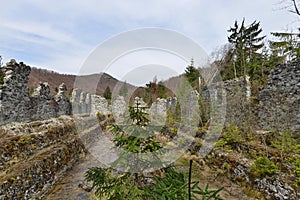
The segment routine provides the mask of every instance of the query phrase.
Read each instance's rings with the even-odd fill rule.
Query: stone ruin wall
[[[209,86],[206,92],[206,96],[210,95],[210,103],[214,104],[213,101],[223,101],[223,104],[215,104],[218,106],[223,106],[225,110],[225,115],[224,113],[225,121],[224,120],[225,126],[234,125],[240,127],[248,126],[249,118],[251,111],[250,101],[251,91],[251,87],[249,77],[245,76],[231,80],[226,80],[228,81],[214,83]],[[216,111],[221,110],[221,108],[217,108]]]
[[[114,97],[111,104],[108,103],[107,99],[101,96],[84,92],[77,88],[75,88],[72,93],[71,104],[72,102],[72,108],[73,114],[89,115],[96,116],[98,112],[104,115],[113,114],[115,118],[120,120],[128,114],[128,109],[129,103],[124,100],[126,99],[122,96],[118,96]],[[136,97],[134,102],[138,101],[143,106],[149,107],[145,111],[150,114],[151,120],[156,122],[164,120],[167,114],[167,109],[175,110],[176,105],[177,101],[175,97],[171,97],[167,99],[157,98],[155,102],[154,101],[150,107],[140,98]]]
[[[258,106],[250,102],[251,90],[249,79],[243,77],[238,79],[215,83],[207,87],[202,90],[202,96],[210,103],[218,99],[226,97],[226,108],[225,125],[232,124],[241,127],[252,127],[266,130],[277,129],[283,130],[288,129],[300,129],[300,62],[298,61],[289,64],[279,65],[272,71],[269,77],[267,86],[259,92],[259,102]],[[50,86],[46,83],[40,83],[39,87],[35,89],[34,93],[30,96],[28,90],[28,78],[30,71],[30,67],[22,63],[18,63],[14,60],[12,60],[2,67],[4,78],[4,84],[0,86],[0,124],[16,121],[25,121],[47,119],[61,115],[82,114],[94,116],[99,112],[103,114],[108,114],[113,113],[116,118],[123,117],[128,110],[128,104],[122,96],[116,96],[110,105],[106,99],[98,95],[87,93],[74,88],[70,102],[65,94],[66,88],[65,84],[60,85],[58,93],[53,97],[50,93]],[[149,107],[148,112],[152,120],[158,122],[165,118],[167,109],[176,109],[177,98],[169,98],[167,99],[158,99]]]
[[[225,89],[226,93],[226,116],[225,125],[229,125],[232,124],[242,128],[265,130],[281,130],[281,131],[289,129],[293,131],[300,130],[300,59],[286,64],[282,64],[278,65],[273,69],[268,77],[267,85],[259,91],[258,103],[253,102],[251,99],[251,86],[248,78],[242,78],[234,80],[224,81],[222,85],[213,86],[209,88],[210,98],[214,99],[223,92],[221,89]]]
[[[30,73],[31,68],[23,63],[22,62],[18,63],[14,60],[12,60],[1,68],[3,72],[4,78],[4,84],[0,86],[0,125],[10,122],[17,122],[48,119],[52,117],[57,117],[60,115],[71,115],[71,105],[65,93],[66,89],[66,84],[60,84],[58,93],[53,97],[50,93],[50,86],[46,83],[40,83],[39,87],[36,88],[32,96],[29,95],[28,82],[28,77]]]
[[[267,130],[283,130],[290,129],[294,131],[300,130],[300,60],[286,64],[282,64],[275,67],[272,71],[268,78],[268,82],[266,87],[259,92],[259,103],[258,110],[257,114],[259,119],[259,128]]]

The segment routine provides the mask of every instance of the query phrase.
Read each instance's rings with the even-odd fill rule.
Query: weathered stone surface
[[[31,98],[31,101],[33,105],[32,108],[32,119],[36,120],[41,119],[48,119],[52,117],[57,117],[58,106],[54,99],[50,93],[50,86],[47,84],[49,83],[40,83],[40,85],[39,87],[35,89],[34,93]]]
[[[167,99],[167,109],[169,109],[173,112],[175,112],[177,103],[177,98],[175,97],[170,97],[168,98]]]
[[[232,124],[242,128],[242,127],[246,127],[250,126],[246,123],[250,121],[250,119],[252,110],[251,110],[249,98],[249,94],[251,93],[250,86],[249,78],[246,76],[247,77],[242,77],[238,79],[227,81],[224,82],[224,86],[223,87],[226,94],[226,112],[225,125],[229,125]],[[221,95],[223,94],[219,94],[217,95]]]
[[[71,167],[74,162],[78,159],[84,148],[76,133],[76,127],[72,118],[64,116],[66,117],[52,119],[44,121],[37,121],[29,123],[18,123],[8,124],[1,127],[5,130],[5,134],[2,133],[1,138],[1,146],[2,148],[0,158],[0,167],[3,173],[0,174],[0,199],[33,199],[42,198],[41,194],[51,186],[64,171]],[[18,133],[16,136],[16,129],[17,128]]]
[[[151,122],[156,125],[163,125],[166,120],[167,114],[167,100],[165,99],[157,98],[155,102],[153,102],[152,106],[150,108],[150,114]]]
[[[86,96],[85,105],[86,103],[86,110],[87,114],[90,114],[91,112],[91,94],[87,93]]]
[[[123,121],[126,113],[128,109],[128,106],[126,102],[124,97],[122,96],[118,96],[113,100],[112,105],[112,112],[117,121]]]
[[[259,124],[260,128],[268,130],[273,129],[285,130],[288,129],[296,130],[300,128],[300,64],[300,60],[291,63],[279,65],[274,68],[268,78],[268,83],[266,87],[260,91],[259,96],[259,109],[258,113],[259,117]]]
[[[19,122],[26,121],[43,119],[47,119],[52,117],[56,117],[62,114],[70,114],[70,106],[67,105],[67,98],[64,96],[65,86],[61,85],[60,91],[55,98],[50,94],[50,86],[46,83],[40,83],[39,87],[35,89],[34,93],[31,97],[29,96],[28,83],[28,77],[31,71],[30,67],[22,63],[23,62],[18,63],[14,60],[12,60],[1,68],[3,72],[4,76],[4,84],[0,86],[0,125],[15,121]]]
[[[298,199],[295,191],[292,187],[286,184],[283,184],[278,177],[274,176],[275,177],[270,177],[259,179],[255,179],[254,183],[257,188],[262,192],[263,192],[267,200],[268,199],[289,200],[296,200]]]
[[[65,84],[63,83],[59,86],[58,90],[59,88],[58,92],[54,98],[58,106],[58,115],[70,115],[71,113],[71,106],[70,102],[68,98],[65,94],[65,93],[67,90],[67,88]]]
[[[72,92],[71,103],[72,101],[72,113],[75,114],[79,114],[81,112],[80,99],[80,95],[81,91],[77,88],[74,88]]]
[[[244,127],[248,126],[247,122],[249,122],[252,115],[252,109],[250,105],[250,99],[251,91],[249,77],[242,77],[232,80],[228,80],[223,82],[219,82],[213,83],[207,87],[202,88],[202,96],[205,101],[206,107],[209,106],[212,112],[224,109],[227,113],[224,113],[225,121],[225,126],[234,125],[240,127]],[[221,109],[220,106],[224,107]],[[210,114],[213,115],[213,113]]]
[[[96,95],[91,95],[91,115],[96,116],[97,113],[99,112],[104,115],[109,114],[111,113],[111,109],[109,105],[108,106],[108,101],[103,97]]]
[[[0,86],[0,124],[3,123],[15,121],[26,121],[30,120],[30,116],[29,109],[31,106],[28,90],[28,77],[31,71],[30,67],[22,63],[18,63],[14,60],[9,61],[6,65],[2,67],[3,72],[4,76],[4,84]]]
[[[87,95],[86,92],[81,92],[80,95],[79,104],[80,102],[80,113],[82,114],[86,114],[87,112],[86,96]]]

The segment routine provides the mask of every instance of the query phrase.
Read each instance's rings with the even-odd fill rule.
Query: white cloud
[[[241,21],[244,16],[248,25],[255,20],[260,21],[265,35],[272,31],[277,31],[298,26],[294,21],[297,17],[285,10],[277,9],[279,0],[250,0],[217,0],[213,1],[195,0],[183,0],[179,1],[167,0],[155,0],[151,1],[137,0],[116,1],[94,0],[87,1],[77,0],[53,1],[27,0],[20,1],[6,1],[1,4],[2,9],[0,13],[1,28],[0,37],[0,54],[22,59],[26,63],[33,63],[41,67],[51,66],[53,70],[77,73],[80,65],[94,47],[115,34],[137,28],[148,27],[160,27],[175,30],[193,39],[209,53],[217,46],[227,42],[227,29],[232,26],[235,20]]]

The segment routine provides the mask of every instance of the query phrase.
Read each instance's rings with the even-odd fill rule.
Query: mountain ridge
[[[112,91],[116,85],[122,85],[126,83],[115,78],[111,75],[106,73],[98,73],[87,75],[82,75],[62,74],[54,71],[50,71],[46,69],[32,67],[30,72],[28,86],[31,92],[38,87],[40,82],[47,82],[50,86],[51,94],[56,94],[56,89],[61,83],[65,83],[70,94],[73,88],[74,90],[75,81],[80,83],[79,85],[83,88],[78,88],[88,92],[95,93],[102,96],[107,86]],[[137,87],[127,83],[126,84],[129,89],[134,89]],[[97,87],[90,85],[91,82],[95,83],[98,82]]]

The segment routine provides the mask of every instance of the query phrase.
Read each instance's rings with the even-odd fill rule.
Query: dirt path
[[[96,159],[94,159],[90,154],[86,154],[88,155],[83,156],[71,169],[67,171],[64,177],[60,181],[56,183],[52,191],[50,191],[48,195],[43,198],[43,199],[50,200],[87,200],[89,199],[91,194],[79,187],[79,184],[83,183],[84,179],[84,175],[87,170],[92,167],[96,166],[100,166]]]

